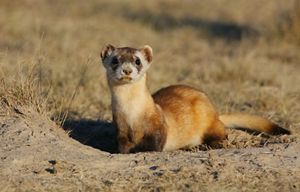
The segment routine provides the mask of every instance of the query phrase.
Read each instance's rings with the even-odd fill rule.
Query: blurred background
[[[100,62],[99,54],[102,47],[108,43],[118,46],[140,47],[147,44],[153,47],[154,59],[149,74],[149,86],[152,92],[162,87],[172,84],[187,84],[198,88],[206,92],[221,113],[232,112],[244,112],[262,115],[299,128],[300,116],[300,14],[300,0],[275,0],[269,1],[249,0],[161,0],[149,1],[127,0],[91,0],[87,1],[73,0],[24,0],[20,1],[0,0],[0,96],[12,98],[22,105],[31,105],[44,112],[56,121],[89,119],[98,120],[110,120],[110,95],[106,83],[105,71]]]

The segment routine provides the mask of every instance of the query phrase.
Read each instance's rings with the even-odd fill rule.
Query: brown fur
[[[155,112],[145,112],[142,117],[146,121],[141,121],[134,125],[134,127],[144,127],[144,129],[133,129],[128,126],[124,117],[120,113],[116,112],[114,116],[114,122],[116,122],[118,127],[117,132],[118,133],[119,151],[123,153],[135,152],[144,151],[162,151],[166,140],[166,129],[164,129],[164,120],[160,114],[161,112],[157,107]]]
[[[223,140],[226,136],[225,130],[223,124],[219,121],[218,116],[213,106],[208,99],[205,94],[191,87],[186,86],[182,85],[175,85],[160,90],[156,93],[153,96],[156,103],[161,106],[162,109],[167,116],[167,120],[169,127],[169,143],[166,143],[170,146],[166,146],[165,150],[172,150],[180,148],[191,147],[205,142],[209,144],[213,141],[207,138],[214,138],[214,143]]]
[[[214,107],[204,93],[194,88],[183,85],[173,85],[157,91],[152,97],[146,85],[146,74],[141,74],[141,78],[137,81],[129,83],[121,84],[112,82],[108,74],[108,80],[112,96],[112,109],[114,122],[117,126],[118,134],[119,152],[126,153],[144,151],[164,151],[173,150],[195,146],[205,143],[216,147],[221,141],[227,137],[225,126],[228,127],[240,128],[273,134],[289,134],[289,131],[284,129],[264,118],[255,116],[243,115],[225,115],[219,116]],[[152,50],[148,45],[141,49],[126,48],[115,48],[108,45],[101,53],[102,60],[105,60],[111,50],[120,58],[126,58],[127,62],[134,58],[134,54],[139,51],[144,55],[146,61],[150,62],[152,59]]]

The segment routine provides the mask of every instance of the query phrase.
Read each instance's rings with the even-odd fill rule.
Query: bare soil
[[[91,0],[87,1],[61,0],[25,0],[21,1],[1,0],[0,11],[0,191],[165,191],[300,191],[300,74],[300,0],[274,0],[270,1],[252,0],[214,0],[190,1],[159,0],[151,1],[129,0]],[[185,84],[204,91],[221,114],[234,113],[244,113],[263,116],[291,130],[293,134],[288,136],[271,137],[267,135],[253,135],[237,130],[229,130],[229,137],[221,149],[208,149],[204,146],[171,152],[142,153],[123,155],[116,153],[115,130],[111,123],[111,115],[110,96],[104,69],[99,62],[99,53],[102,47],[108,43],[117,46],[127,46],[138,47],[148,44],[153,48],[154,54],[148,82],[151,92],[173,84]],[[57,125],[65,121],[62,127]]]
[[[13,116],[0,117],[0,181],[1,191],[300,191],[300,147],[299,138],[292,136],[270,137],[261,135],[255,136],[240,132],[230,130],[228,144],[222,149],[209,150],[193,149],[186,151],[140,153],[125,155],[107,152],[114,152],[115,148],[114,141],[114,130],[110,122],[91,122],[87,121],[75,122],[66,122],[65,129],[72,129],[69,135],[49,119],[27,108],[19,108]],[[247,142],[248,148],[241,148]]]

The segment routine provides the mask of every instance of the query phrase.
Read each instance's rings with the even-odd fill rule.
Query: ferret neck
[[[110,87],[112,99],[112,105],[113,111],[118,112],[120,111],[124,113],[137,112],[142,112],[148,108],[150,107],[154,107],[154,102],[152,97],[147,87],[146,78],[147,80],[146,73],[141,79],[135,82],[128,84],[116,85],[110,84]]]

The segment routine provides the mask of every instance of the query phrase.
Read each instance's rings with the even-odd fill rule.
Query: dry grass
[[[149,86],[152,91],[171,84],[187,84],[198,88],[206,92],[221,113],[242,112],[265,116],[289,128],[298,136],[300,131],[300,54],[300,4],[298,0],[249,1],[245,0],[233,1],[219,0],[185,1],[163,0],[141,2],[136,0],[73,1],[69,0],[30,0],[18,1],[2,0],[0,8],[0,117],[20,113],[20,106],[29,106],[59,124],[63,124],[67,120],[65,126],[73,126],[74,133],[92,135],[88,131],[108,128],[110,124],[105,121],[111,121],[110,98],[104,70],[100,63],[99,52],[105,44],[110,43],[119,46],[129,46],[138,47],[148,43],[154,49],[154,60],[149,73]],[[226,148],[242,148],[261,147],[274,143],[293,142],[294,137],[284,137],[269,138],[250,135],[237,131],[230,131],[230,135]],[[166,177],[158,184],[165,187],[171,184],[166,180],[175,181],[179,179]],[[113,143],[106,134],[101,138],[101,142]],[[195,183],[193,174],[185,179],[191,184]],[[120,173],[112,172],[111,179]],[[191,150],[204,150],[200,147]],[[248,182],[247,176],[243,182]],[[93,139],[100,139],[93,135]],[[179,151],[177,155],[185,152]],[[189,168],[187,174],[191,173]]]
[[[300,97],[299,57],[299,2],[290,0],[283,4],[279,1],[273,1],[262,5],[260,1],[237,1],[229,3],[223,0],[194,2],[176,2],[168,0],[142,3],[138,4],[134,1],[94,1],[86,2],[56,1],[51,2],[27,0],[17,4],[10,1],[3,1],[1,6],[0,33],[0,78],[3,84],[0,93],[3,97],[11,97],[20,104],[33,105],[40,111],[47,112],[50,117],[60,123],[64,122],[65,118],[76,120],[82,119],[103,120],[111,119],[110,110],[110,100],[103,68],[99,63],[99,51],[104,44],[111,43],[120,46],[126,45],[135,47],[150,44],[154,49],[154,61],[149,76],[149,85],[152,91],[167,85],[178,83],[191,85],[206,91],[221,113],[239,111],[263,115],[283,123],[298,126],[300,118],[298,101]]]

